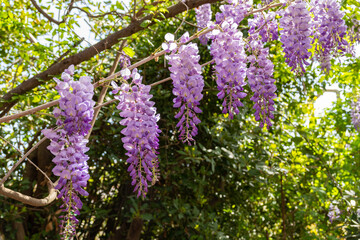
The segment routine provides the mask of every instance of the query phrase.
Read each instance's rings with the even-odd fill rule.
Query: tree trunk
[[[135,217],[132,221],[128,232],[126,240],[139,240],[140,238],[143,225],[143,220],[140,218]]]

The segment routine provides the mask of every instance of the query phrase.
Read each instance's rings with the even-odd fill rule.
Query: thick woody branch
[[[18,86],[7,93],[0,100],[0,117],[4,116],[17,102],[18,100],[11,98],[17,95],[21,95],[46,82],[54,76],[62,73],[65,69],[71,65],[77,65],[90,59],[104,50],[109,49],[123,38],[128,37],[144,29],[141,25],[145,20],[153,20],[149,26],[155,24],[154,18],[157,16],[152,15],[148,15],[139,20],[133,21],[126,27],[110,35],[104,39],[82,51],[65,59],[60,62],[53,65],[46,70],[23,82]],[[165,14],[165,18],[171,18],[187,10],[183,3],[179,3],[168,8],[168,12]],[[212,3],[221,1],[219,0],[187,0],[186,4],[190,10],[191,9],[200,6],[206,3]]]
[[[15,191],[5,187],[3,184],[0,184],[0,194],[2,195],[13,199],[29,205],[38,207],[45,206],[49,204],[55,200],[57,195],[56,190],[49,184],[48,183],[49,195],[43,199],[39,199],[28,196]]]

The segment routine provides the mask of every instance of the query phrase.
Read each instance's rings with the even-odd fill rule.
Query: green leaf
[[[116,7],[121,10],[124,10],[124,8],[121,2],[117,1],[116,3]]]
[[[124,49],[123,47],[123,51],[131,58],[134,57],[135,53],[135,51],[129,47],[125,47]]]
[[[140,25],[142,28],[146,28],[151,22],[150,20],[145,20],[145,21],[140,24]]]
[[[142,219],[148,221],[152,220],[153,219],[153,215],[149,213],[146,213],[142,214]]]

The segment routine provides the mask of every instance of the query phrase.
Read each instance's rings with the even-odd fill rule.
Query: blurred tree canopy
[[[78,239],[312,239],[360,239],[360,171],[360,138],[351,122],[351,103],[359,96],[360,72],[360,59],[349,55],[332,61],[332,68],[328,75],[323,74],[317,62],[312,62],[303,76],[296,76],[285,63],[280,41],[267,43],[275,69],[277,92],[275,118],[270,129],[260,128],[255,120],[250,87],[244,90],[250,94],[243,100],[244,106],[233,120],[221,113],[217,92],[213,66],[208,65],[203,68],[205,84],[199,133],[194,146],[185,145],[177,138],[175,112],[172,103],[172,84],[168,82],[152,87],[153,100],[160,115],[160,181],[150,189],[146,199],[136,198],[127,169],[125,151],[122,147],[120,117],[115,103],[102,107],[89,140],[89,171],[91,176],[87,189],[90,195],[82,200],[84,204],[77,230]],[[59,98],[52,78],[60,75],[63,70],[72,63],[76,65],[77,75],[90,75],[94,83],[109,75],[118,52],[123,50],[132,57],[130,62],[134,63],[152,54],[164,41],[165,34],[169,32],[179,37],[186,31],[196,33],[194,7],[212,2],[212,11],[218,11],[221,1],[212,0],[186,1],[189,11],[182,2],[174,1],[82,1],[75,0],[51,1],[0,0],[0,116],[15,114]],[[44,207],[34,207],[0,195],[0,239],[59,239],[59,219],[61,202],[56,200]],[[41,137],[41,130],[56,125],[50,108],[1,124],[0,176],[3,177],[21,156],[18,150],[26,153]],[[28,161],[24,161],[5,183],[6,187],[37,198],[48,196],[47,179]],[[169,73],[163,56],[139,67],[145,83],[150,84],[168,77]],[[345,0],[341,2],[349,32],[359,33],[360,3],[355,0]],[[51,174],[52,156],[46,149],[47,141],[28,157],[56,182],[56,177]],[[321,114],[315,115],[314,102],[336,83],[337,100]],[[210,61],[209,47],[200,45],[201,64]],[[340,209],[340,216],[331,223],[328,216],[330,204]],[[88,26],[90,34],[83,38],[78,30]],[[241,26],[245,37],[248,29],[246,18]],[[105,103],[114,98],[110,92],[105,97]],[[101,88],[97,88],[94,100],[98,100]],[[255,0],[254,8],[262,2]],[[115,71],[122,70],[120,63]]]

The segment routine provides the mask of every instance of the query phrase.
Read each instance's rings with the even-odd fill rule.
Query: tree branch
[[[71,1],[67,11],[62,21],[58,21],[53,18],[49,15],[37,4],[35,0],[30,0],[36,9],[46,18],[51,22],[52,22],[58,25],[65,22],[68,16],[68,15],[73,7],[74,0]]]
[[[127,41],[125,40],[123,40],[123,41],[116,56],[113,64],[110,70],[109,75],[111,76],[115,72],[121,58],[122,52],[123,47],[124,47]],[[110,82],[109,82],[105,85],[104,85],[99,96],[97,103],[98,106],[102,104],[107,92],[108,88],[108,86]],[[91,127],[86,137],[88,139],[90,136],[95,123],[98,115],[100,111],[101,107],[94,109],[94,114],[93,118],[91,122]]]
[[[81,44],[81,43],[84,39],[85,38],[81,38],[81,39],[73,44],[70,49],[69,49],[59,57],[56,59],[52,65],[50,65],[50,67],[62,60],[62,59],[70,53],[72,49],[73,49],[79,45]]]
[[[53,100],[53,101],[46,103],[31,109],[15,114],[0,118],[0,123],[7,122],[30,114],[34,114],[34,113],[39,111],[43,109],[44,109],[57,105],[59,102],[59,100]]]
[[[44,137],[24,155],[23,156],[20,160],[17,161],[15,165],[11,168],[9,172],[7,172],[5,176],[0,180],[0,185],[3,185],[4,183],[14,170],[29,156],[31,152],[35,150],[42,142],[46,140],[46,137]]]
[[[39,171],[43,174],[45,178],[49,181],[52,187],[56,186],[54,184],[44,171],[40,168],[32,161],[27,157],[25,159],[31,164]],[[12,144],[12,143],[0,136],[0,140],[1,139],[11,146],[16,150],[22,155],[23,155],[23,154],[20,149],[19,149]],[[27,155],[31,155],[29,154],[31,153],[27,154]],[[33,148],[32,152],[34,150]],[[34,139],[36,139],[35,137]],[[38,144],[37,146],[39,146]]]
[[[0,117],[4,116],[16,104],[18,100],[11,98],[17,95],[21,95],[46,82],[56,75],[60,74],[68,67],[73,64],[77,65],[92,58],[92,57],[116,44],[123,38],[128,37],[144,29],[140,24],[147,20],[153,20],[154,16],[155,15],[148,15],[139,20],[133,21],[126,27],[110,35],[93,46],[89,47],[82,51],[65,59],[60,62],[53,65],[46,70],[23,82],[18,86],[7,93],[0,100]],[[186,11],[186,7],[181,2],[168,8],[168,11],[165,15],[166,18],[171,18],[182,12]],[[187,0],[186,5],[191,9],[200,6],[206,3],[212,3],[221,1],[219,0]],[[154,20],[148,26],[155,24]]]
[[[86,14],[88,18],[99,18],[103,17],[107,15],[117,15],[119,17],[123,17],[124,15],[120,13],[119,13],[116,11],[112,11],[97,15],[93,15],[85,10],[79,7],[76,7],[76,6],[72,8],[77,9]]]
[[[49,183],[48,186],[49,191],[49,195],[43,199],[39,199],[28,196],[5,187],[3,184],[0,184],[0,194],[7,197],[11,198],[26,204],[39,207],[48,205],[49,204],[55,200],[57,195],[56,191]]]

